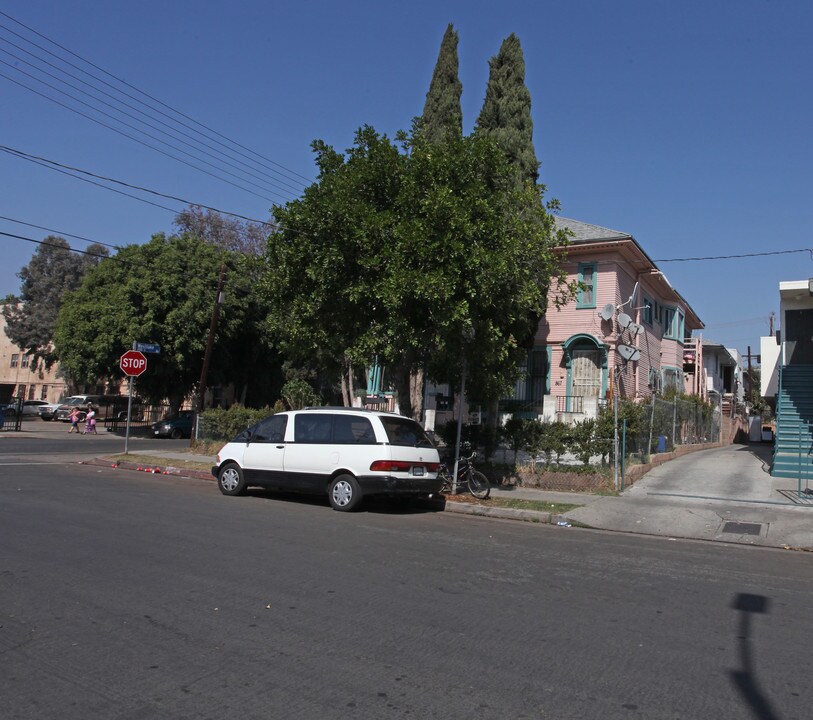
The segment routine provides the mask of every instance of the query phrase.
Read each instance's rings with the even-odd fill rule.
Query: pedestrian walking
[[[84,434],[98,434],[96,428],[96,413],[94,408],[92,405],[88,407],[88,411],[86,416],[86,420]]]
[[[79,423],[80,412],[78,408],[73,408],[70,414],[70,418],[71,426],[69,430],[69,435],[75,431],[79,435],[78,421]]]

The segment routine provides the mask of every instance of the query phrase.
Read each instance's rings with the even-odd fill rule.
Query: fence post
[[[673,400],[673,412],[672,435],[672,439],[673,453],[676,447],[676,418],[677,400],[677,396]]]
[[[654,417],[656,396],[654,392],[652,393],[651,414],[650,421],[649,436],[646,457],[647,455],[648,460],[651,454]]]
[[[625,467],[626,445],[626,439],[627,419],[623,418],[622,435],[621,460],[621,490],[623,493],[625,482]]]

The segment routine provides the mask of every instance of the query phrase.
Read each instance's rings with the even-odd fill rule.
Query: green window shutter
[[[596,287],[597,263],[593,262],[586,262],[578,264],[578,276],[579,288],[577,298],[577,308],[596,308]]]

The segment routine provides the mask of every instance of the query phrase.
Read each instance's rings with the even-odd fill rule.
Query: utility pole
[[[197,408],[198,414],[203,410],[206,385],[214,339],[219,318],[220,308],[224,301],[223,288],[225,280],[225,264],[221,265],[216,297],[212,313],[210,327],[204,357],[202,370],[199,385]]]
[[[762,355],[751,355],[751,347],[749,344],[748,348],[748,352],[745,357],[748,358],[748,399],[753,406],[754,402],[754,379],[751,373],[751,357],[755,358],[758,363],[762,363]]]

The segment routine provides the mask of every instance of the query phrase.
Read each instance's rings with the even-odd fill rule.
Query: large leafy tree
[[[503,42],[497,55],[489,61],[490,71],[484,103],[476,123],[476,132],[493,138],[516,167],[519,181],[536,183],[539,175],[539,165],[533,143],[533,123],[531,115],[531,97],[525,82],[525,60],[519,39],[513,32]]]
[[[433,374],[454,375],[464,352],[481,393],[491,396],[504,390],[517,374],[518,336],[528,333],[529,318],[543,310],[552,279],[561,279],[553,247],[565,242],[542,205],[538,188],[516,185],[513,166],[493,141],[485,137],[450,137],[441,144],[432,143],[418,130],[402,138],[402,150],[367,126],[358,132],[354,146],[344,155],[321,143],[314,143],[320,175],[302,199],[274,209],[280,232],[268,243],[267,284],[270,300],[269,326],[292,355],[323,358],[326,364],[342,358],[367,363],[375,357],[392,368],[402,413],[417,414],[412,382],[418,368],[430,368]]]
[[[168,398],[173,408],[194,391],[200,377],[220,268],[225,265],[227,274],[226,291],[213,351],[208,381],[210,385],[229,382],[250,383],[253,377],[262,382],[269,372],[267,352],[258,333],[259,321],[266,313],[252,287],[257,279],[256,261],[221,249],[193,236],[166,236],[158,233],[146,244],[128,246],[89,273],[81,288],[66,295],[58,317],[54,341],[62,365],[79,381],[94,382],[99,378],[122,379],[117,360],[136,340],[161,344],[161,354],[150,358],[148,371],[137,380],[139,394],[156,402]],[[259,362],[265,352],[266,363]]]
[[[462,114],[461,103],[462,85],[458,76],[459,65],[457,49],[459,36],[450,23],[444,34],[429,90],[427,94],[422,117],[422,129],[425,136],[430,142],[442,142],[450,133],[458,136],[462,134]]]
[[[7,297],[3,312],[6,322],[6,335],[32,358],[31,366],[35,368],[41,360],[48,368],[57,360],[52,343],[56,319],[64,295],[80,286],[86,273],[109,253],[102,245],[92,244],[83,251],[72,251],[68,242],[64,238],[49,235],[37,248],[30,262],[19,271],[18,276],[22,282],[19,296]]]

